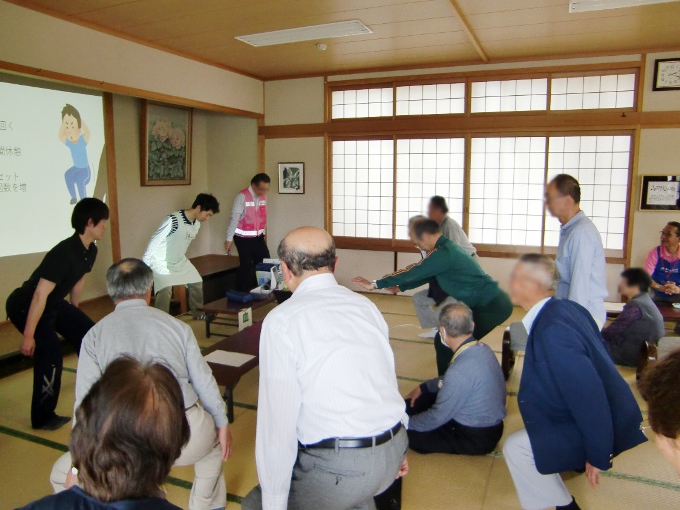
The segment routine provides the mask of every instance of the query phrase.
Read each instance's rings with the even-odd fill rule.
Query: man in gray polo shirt
[[[183,392],[186,414],[191,430],[191,438],[174,464],[179,466],[194,465],[195,473],[189,504],[190,510],[207,510],[226,507],[226,486],[223,474],[223,462],[229,457],[231,449],[231,437],[227,427],[226,409],[215,380],[210,369],[202,356],[192,329],[186,324],[157,309],[149,306],[153,276],[151,269],[139,259],[124,259],[110,267],[107,273],[107,291],[116,305],[115,310],[94,326],[83,339],[77,370],[75,404],[75,410],[109,364],[123,355],[130,356],[143,363],[161,363],[171,370],[177,379]],[[52,471],[51,482],[57,493],[75,482],[71,468],[71,454],[67,453],[57,461]]]
[[[470,242],[462,227],[452,218],[448,215],[449,209],[446,201],[443,197],[435,195],[430,200],[428,208],[428,218],[437,222],[443,235],[461,247],[467,253],[472,256],[476,256],[476,248]]]
[[[494,353],[488,346],[477,341],[472,335],[474,327],[472,311],[464,303],[458,302],[444,306],[439,319],[441,340],[454,351],[454,356],[444,376],[427,381],[414,389],[406,398],[410,419],[408,433],[410,448],[419,453],[445,453],[475,455],[486,455],[494,450],[503,433],[503,420],[506,415],[506,388],[503,373]]]

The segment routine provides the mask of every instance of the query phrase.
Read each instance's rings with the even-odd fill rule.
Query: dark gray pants
[[[201,282],[187,284],[186,286],[188,297],[188,304],[193,318],[198,318],[203,314],[198,310],[203,307],[203,291],[202,282]],[[156,293],[154,305],[157,308],[169,314],[173,288],[171,285],[160,290]]]
[[[383,492],[394,482],[406,454],[408,443],[406,431],[402,428],[392,440],[374,448],[359,448],[335,449],[305,449],[300,447],[293,472],[287,510],[372,510],[376,508],[373,497]],[[241,508],[245,510],[262,510],[260,486],[256,486],[244,499]]]

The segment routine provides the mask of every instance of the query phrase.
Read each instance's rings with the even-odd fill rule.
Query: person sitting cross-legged
[[[29,504],[22,510],[180,510],[166,500],[161,487],[190,436],[190,430],[184,411],[184,404],[180,386],[170,370],[159,363],[145,364],[128,357],[121,357],[110,363],[99,380],[94,383],[76,410],[76,424],[71,435],[69,447],[73,461],[72,473],[77,473],[78,484]]]
[[[223,473],[223,462],[230,456],[231,438],[227,425],[226,407],[210,368],[202,355],[196,339],[190,326],[149,305],[154,274],[142,260],[128,258],[111,265],[106,276],[108,293],[116,305],[115,310],[94,326],[84,338],[77,369],[75,395],[76,410],[84,397],[110,363],[124,354],[144,363],[159,362],[168,367],[179,381],[184,401],[185,414],[191,428],[191,438],[174,464],[180,466],[194,465],[195,477],[190,496],[188,508],[192,510],[209,510],[226,507],[226,486]],[[71,457],[67,452],[53,466],[51,481],[56,493],[64,489],[71,464]]]
[[[628,299],[620,315],[609,325],[602,330],[602,336],[609,349],[615,364],[632,367],[637,366],[639,353],[643,342],[648,342],[656,345],[665,334],[664,319],[649,293],[652,279],[642,268],[629,268],[622,272],[619,290],[622,296]]]
[[[441,312],[439,320],[441,340],[454,352],[453,359],[444,376],[427,381],[414,389],[407,397],[407,412],[410,416],[408,433],[410,449],[420,453],[445,453],[475,455],[486,455],[494,450],[503,433],[503,420],[506,415],[506,387],[502,370],[492,350],[486,345],[476,341],[472,335],[474,327],[472,312],[464,303],[447,304]]]

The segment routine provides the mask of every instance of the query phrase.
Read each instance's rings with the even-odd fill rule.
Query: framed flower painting
[[[142,130],[141,151],[141,186],[191,185],[191,155],[192,109],[178,106],[173,106],[142,100],[141,109],[141,126]]]

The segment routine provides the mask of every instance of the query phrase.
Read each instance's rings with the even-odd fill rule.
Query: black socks
[[[555,506],[556,510],[581,510],[573,497],[571,503],[565,506]]]

